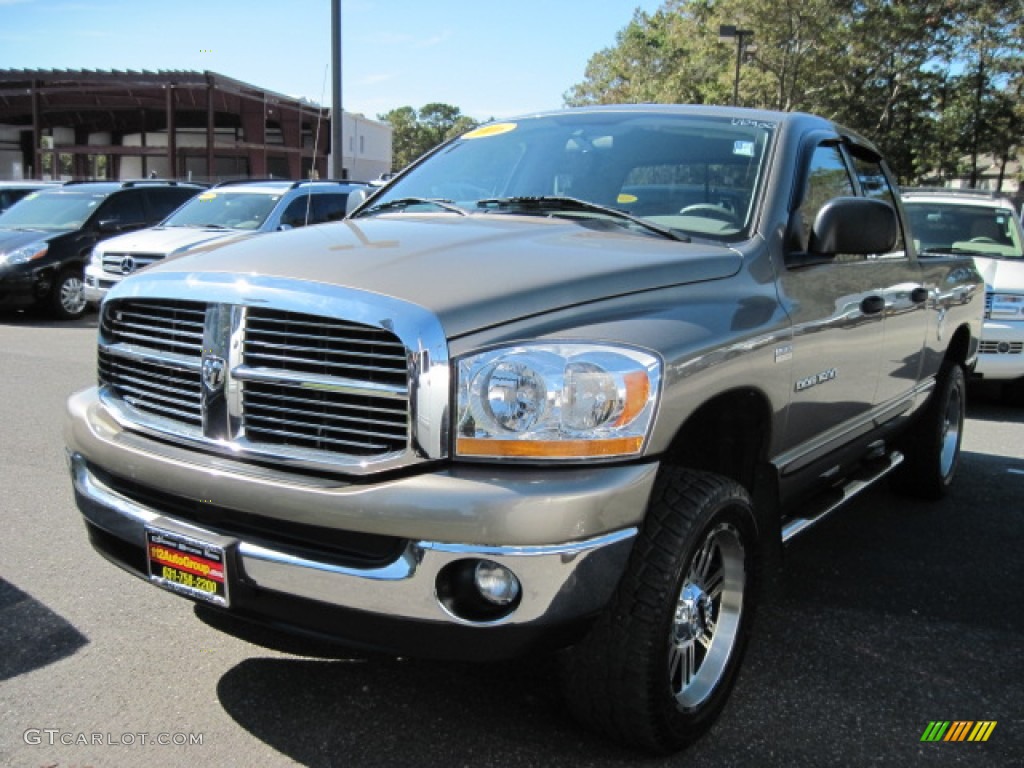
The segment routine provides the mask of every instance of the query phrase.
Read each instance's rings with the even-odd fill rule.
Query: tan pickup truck
[[[675,750],[702,733],[724,705],[743,655],[763,574],[785,543],[869,484],[890,473],[901,490],[931,497],[942,495],[955,475],[964,420],[965,373],[975,362],[985,297],[972,259],[953,255],[918,258],[891,177],[872,144],[818,117],[720,108],[621,105],[542,114],[486,125],[441,146],[362,202],[345,221],[270,235],[163,262],[118,284],[100,308],[97,385],[69,399],[66,438],[77,501],[95,549],[129,572],[216,610],[260,623],[392,652],[483,660],[547,649],[560,653],[568,704],[583,721],[620,740],[659,752]]]

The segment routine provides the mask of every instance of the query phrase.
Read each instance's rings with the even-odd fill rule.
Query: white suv
[[[109,290],[125,277],[152,263],[196,248],[256,234],[338,220],[344,217],[349,192],[366,187],[362,182],[246,180],[222,183],[196,196],[169,216],[157,226],[103,241],[94,248],[85,271],[84,299],[92,303],[99,303]]]
[[[1015,400],[1024,400],[1024,232],[1012,202],[994,193],[972,190],[930,189],[904,189],[902,195],[916,249],[921,257],[952,253],[973,255],[976,265],[986,284],[985,318],[975,374],[985,379],[1003,382],[1005,393]]]

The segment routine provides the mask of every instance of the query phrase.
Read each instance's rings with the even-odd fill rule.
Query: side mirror
[[[106,219],[98,221],[97,225],[97,229],[100,233],[109,234],[113,234],[121,231],[121,226],[118,220],[114,219]]]
[[[833,255],[842,253],[863,255],[890,252],[894,247],[899,237],[899,226],[895,210],[890,204],[876,199],[849,197],[841,197],[829,201],[819,210],[813,225],[808,249],[812,255]]]
[[[345,216],[347,217],[369,197],[369,192],[363,188],[357,188],[348,194],[346,201]]]

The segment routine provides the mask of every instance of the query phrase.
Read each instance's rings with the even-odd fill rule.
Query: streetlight
[[[718,38],[720,42],[730,42],[735,39],[737,46],[737,50],[735,70],[733,98],[732,102],[734,106],[738,105],[738,94],[740,74],[740,69],[744,51],[747,47],[748,42],[754,35],[753,30],[745,30],[739,29],[734,25],[720,25]]]

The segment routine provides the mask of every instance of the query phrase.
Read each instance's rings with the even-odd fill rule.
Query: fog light
[[[495,562],[481,559],[476,565],[474,571],[474,583],[477,589],[486,600],[496,605],[508,605],[516,600],[520,592],[520,586],[517,578],[510,570]]]

